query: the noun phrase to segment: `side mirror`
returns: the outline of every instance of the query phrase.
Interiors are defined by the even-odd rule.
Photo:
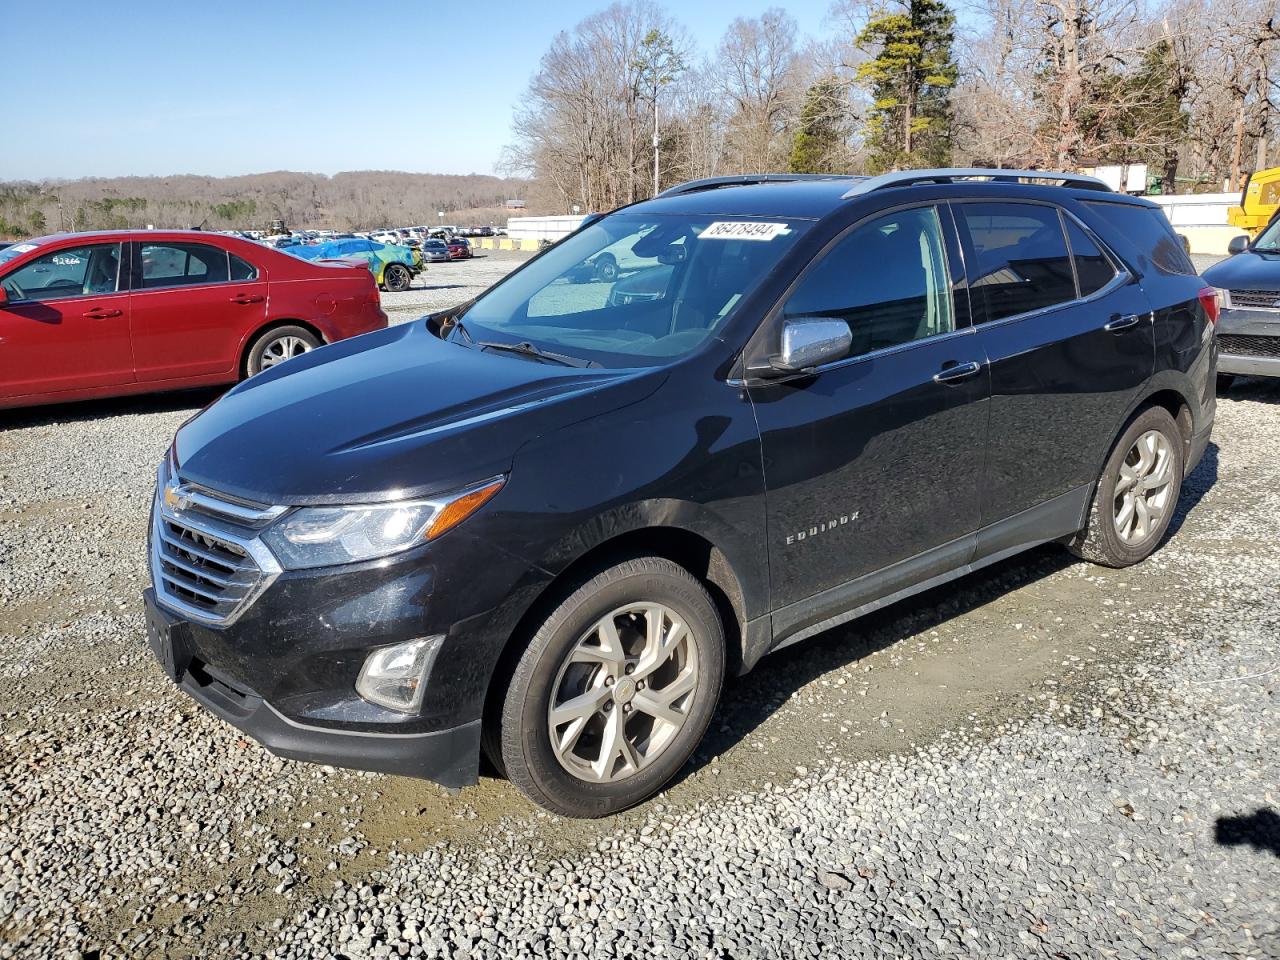
[[[800,372],[847,356],[852,344],[852,333],[846,321],[829,317],[802,317],[783,321],[779,354],[769,358],[767,367],[748,371],[758,375]]]
[[[1239,235],[1231,238],[1228,245],[1228,254],[1234,256],[1247,250],[1249,245],[1249,238],[1243,235]]]

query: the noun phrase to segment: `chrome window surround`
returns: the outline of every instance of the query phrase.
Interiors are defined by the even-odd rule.
[[[194,621],[211,626],[224,626],[234,623],[280,575],[283,567],[251,528],[262,527],[288,510],[287,506],[251,507],[189,484],[166,484],[168,469],[167,459],[159,466],[149,534],[149,560],[152,583],[159,604]],[[203,569],[194,570],[184,566],[184,560],[165,550],[166,540],[172,544],[172,536],[166,532],[166,522],[239,549],[258,572],[243,595],[227,613],[217,614],[188,601],[170,587],[170,582],[179,582],[163,570],[165,563],[186,574],[216,583],[220,576]]]
[[[783,382],[789,379],[813,376],[831,370],[905,351],[922,344],[974,334],[979,331],[1051,314],[1064,308],[1093,303],[1136,279],[1125,263],[1094,231],[1071,212],[1053,202],[1034,198],[967,198],[922,200],[890,206],[870,214],[847,226],[823,248],[797,276],[770,309],[742,352],[745,357],[757,335],[776,318],[788,298],[811,268],[854,230],[886,215],[922,206],[947,206],[969,202],[999,202],[1041,205],[1056,209],[1061,218],[1070,218],[1098,247],[1116,272],[1108,283],[1089,295],[994,320],[974,321],[974,310],[969,308],[970,324],[947,332],[881,348],[866,353],[829,362],[804,373],[759,380],[746,376],[726,378],[726,384],[736,387]],[[963,263],[964,248],[960,241],[954,213],[949,211],[956,243],[960,246],[966,297],[972,292],[968,284],[967,264]],[[1066,236],[1063,223],[1064,239],[1074,264],[1074,253]]]

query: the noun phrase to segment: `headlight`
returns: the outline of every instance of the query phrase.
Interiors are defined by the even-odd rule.
[[[362,561],[394,554],[435,538],[458,525],[478,510],[502,488],[506,478],[497,477],[445,497],[383,504],[303,508],[290,514],[263,533],[262,537],[285,568],[303,569]]]

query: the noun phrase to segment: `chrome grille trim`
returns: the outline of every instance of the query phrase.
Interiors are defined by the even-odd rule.
[[[159,603],[193,621],[218,626],[233,623],[282,572],[279,564],[253,529],[280,515],[289,508],[251,508],[221,500],[210,491],[202,490],[196,494],[182,485],[165,490],[165,470],[161,466],[150,526],[149,553],[152,581]],[[243,517],[243,522],[231,522],[232,515]]]
[[[1262,290],[1228,289],[1226,293],[1224,307],[1258,310],[1280,310],[1280,290]]]

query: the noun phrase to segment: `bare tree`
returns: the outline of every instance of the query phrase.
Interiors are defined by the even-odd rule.
[[[737,18],[730,25],[719,45],[716,57],[717,89],[729,108],[726,135],[731,167],[748,171],[782,169],[789,152],[788,133],[797,118],[804,91],[804,77],[797,53],[795,21],[782,8],[767,9],[759,18]]]

